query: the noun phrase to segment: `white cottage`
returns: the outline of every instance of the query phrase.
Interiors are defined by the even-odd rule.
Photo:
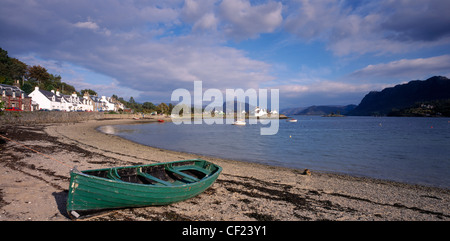
[[[32,101],[38,104],[41,109],[55,110],[68,111],[117,111],[124,108],[123,104],[112,98],[103,96],[100,98],[96,96],[86,94],[82,97],[79,97],[75,92],[71,95],[63,95],[58,91],[48,91],[39,89],[39,87],[35,87],[35,90],[28,96],[32,98]]]
[[[42,90],[38,88],[40,87],[35,87],[35,90],[28,95],[32,98],[32,101],[38,104],[41,109],[56,110],[67,111],[93,111],[93,106],[90,100],[78,97],[75,92],[71,95],[62,95],[57,89],[56,93],[54,90],[50,91]]]
[[[258,107],[256,107],[254,111],[255,118],[256,117],[261,117],[267,115],[267,113],[266,109],[262,109]]]
[[[56,94],[52,89],[52,91],[40,90],[39,87],[35,87],[35,90],[28,95],[32,98],[32,101],[36,102],[39,106],[40,109],[45,109],[52,110],[59,109],[61,110],[66,108],[66,105],[61,103],[61,96],[58,96]],[[59,90],[57,93],[59,94]]]
[[[110,97],[102,96],[100,101],[104,103],[103,105],[104,111],[116,111],[115,105],[112,100],[112,97]]]
[[[68,107],[69,111],[92,111],[93,109],[93,107],[91,103],[89,103],[89,100],[80,97],[75,93],[71,94],[73,95],[63,95],[63,98],[66,103],[68,103]]]

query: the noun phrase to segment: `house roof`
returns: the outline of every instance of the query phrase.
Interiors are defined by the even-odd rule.
[[[57,95],[51,92],[52,91],[43,90],[39,89],[38,91],[40,92],[45,96],[50,99],[51,98],[55,95]]]
[[[103,101],[100,100],[102,99],[97,96],[93,95],[89,95],[89,96],[94,102],[98,102],[98,103]]]
[[[61,102],[62,95],[58,96],[54,93],[50,91],[44,90],[39,89],[38,91],[40,92],[46,97],[50,100],[52,100],[54,96],[55,97],[55,101],[57,102]]]
[[[22,92],[23,93],[25,98],[29,97],[28,96],[25,92],[16,86],[13,86],[4,84],[0,84],[0,95],[4,94],[3,93],[3,91],[5,91],[6,96],[12,96],[14,91],[16,96],[21,96]]]

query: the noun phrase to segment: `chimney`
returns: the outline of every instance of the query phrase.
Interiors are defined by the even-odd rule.
[[[39,87],[37,85],[35,88],[36,91],[39,91]]]
[[[57,89],[56,94],[58,96],[60,96],[60,92],[59,89]]]
[[[53,90],[51,90],[51,93],[55,94],[55,91]]]

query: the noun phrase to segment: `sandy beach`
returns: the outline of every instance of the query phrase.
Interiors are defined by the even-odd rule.
[[[89,218],[84,220],[147,220],[164,221],[168,220],[191,221],[241,221],[250,220],[267,221],[352,220],[393,220],[431,221],[450,220],[450,190],[371,179],[311,171],[312,175],[303,175],[303,170],[290,169],[209,157],[154,148],[142,145],[95,130],[100,126],[120,124],[135,124],[151,122],[156,120],[94,120],[77,123],[67,123],[32,125],[5,125],[0,127],[0,134],[14,141],[0,142],[0,220],[55,220],[59,221],[70,220],[65,210],[69,181],[70,167],[77,166],[78,170],[153,163],[198,158],[211,161],[223,167],[223,171],[216,182],[203,193],[191,199],[165,206],[120,209]],[[36,153],[16,143],[17,142],[43,154]]]

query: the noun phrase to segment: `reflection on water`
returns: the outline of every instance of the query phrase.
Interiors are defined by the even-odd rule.
[[[139,132],[139,130],[131,129],[118,129],[113,126],[109,125],[105,126],[102,126],[98,128],[98,130],[104,133],[109,134],[116,135],[122,133],[130,133],[128,134]]]
[[[107,134],[112,134],[112,135],[116,134],[115,130],[113,126],[109,126],[110,125],[106,126],[102,126],[98,128],[101,132],[103,132]]]

